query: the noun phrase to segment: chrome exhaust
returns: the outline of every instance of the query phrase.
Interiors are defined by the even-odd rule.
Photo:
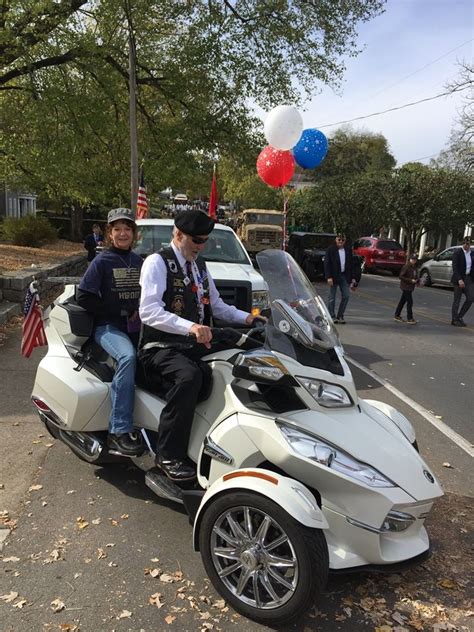
[[[90,433],[76,432],[71,432],[61,429],[59,430],[59,438],[77,454],[90,463],[94,463],[99,459],[103,452],[104,446],[98,438]]]

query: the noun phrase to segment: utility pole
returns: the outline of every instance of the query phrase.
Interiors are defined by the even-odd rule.
[[[137,204],[138,188],[138,149],[137,130],[136,107],[136,50],[129,2],[127,2],[128,41],[129,43],[129,116],[130,138],[130,154],[131,176],[131,209],[134,213]]]

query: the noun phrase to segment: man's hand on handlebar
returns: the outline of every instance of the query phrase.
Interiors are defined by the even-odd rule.
[[[206,348],[210,349],[211,347],[210,343],[213,337],[211,328],[207,326],[198,324],[195,324],[190,328],[189,333],[195,335],[197,343],[204,344]]]
[[[255,315],[249,314],[246,319],[246,324],[250,326],[252,325],[256,326],[261,325],[261,326],[265,324],[268,320],[265,316],[259,315]]]

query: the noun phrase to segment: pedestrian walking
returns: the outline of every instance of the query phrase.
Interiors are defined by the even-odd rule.
[[[340,324],[345,324],[344,313],[350,298],[350,289],[354,290],[357,286],[358,282],[354,268],[352,248],[346,245],[346,237],[342,234],[338,234],[335,239],[335,243],[328,247],[325,255],[324,262],[325,276],[330,289],[328,300],[328,309],[334,322]],[[338,308],[336,317],[336,296],[338,286],[341,293],[341,301]]]
[[[417,323],[413,315],[413,294],[415,287],[419,284],[419,280],[417,266],[417,254],[411,254],[409,260],[402,268],[400,272],[400,289],[402,290],[402,294],[394,315],[394,320],[398,322],[405,322],[401,315],[403,309],[406,303],[407,319],[407,323],[412,325]]]
[[[474,253],[471,249],[471,236],[465,236],[461,248],[456,249],[452,261],[453,272],[451,282],[454,287],[454,293],[452,307],[452,318],[451,325],[459,327],[465,327],[466,325],[463,318],[471,306],[474,301]],[[459,310],[461,299],[464,293],[465,299],[461,308]]]

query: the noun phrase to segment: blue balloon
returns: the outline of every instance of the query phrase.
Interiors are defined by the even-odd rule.
[[[318,166],[325,158],[328,148],[328,141],[325,135],[320,130],[312,128],[304,130],[298,142],[293,149],[293,154],[296,161],[299,166],[306,169],[312,169]]]

